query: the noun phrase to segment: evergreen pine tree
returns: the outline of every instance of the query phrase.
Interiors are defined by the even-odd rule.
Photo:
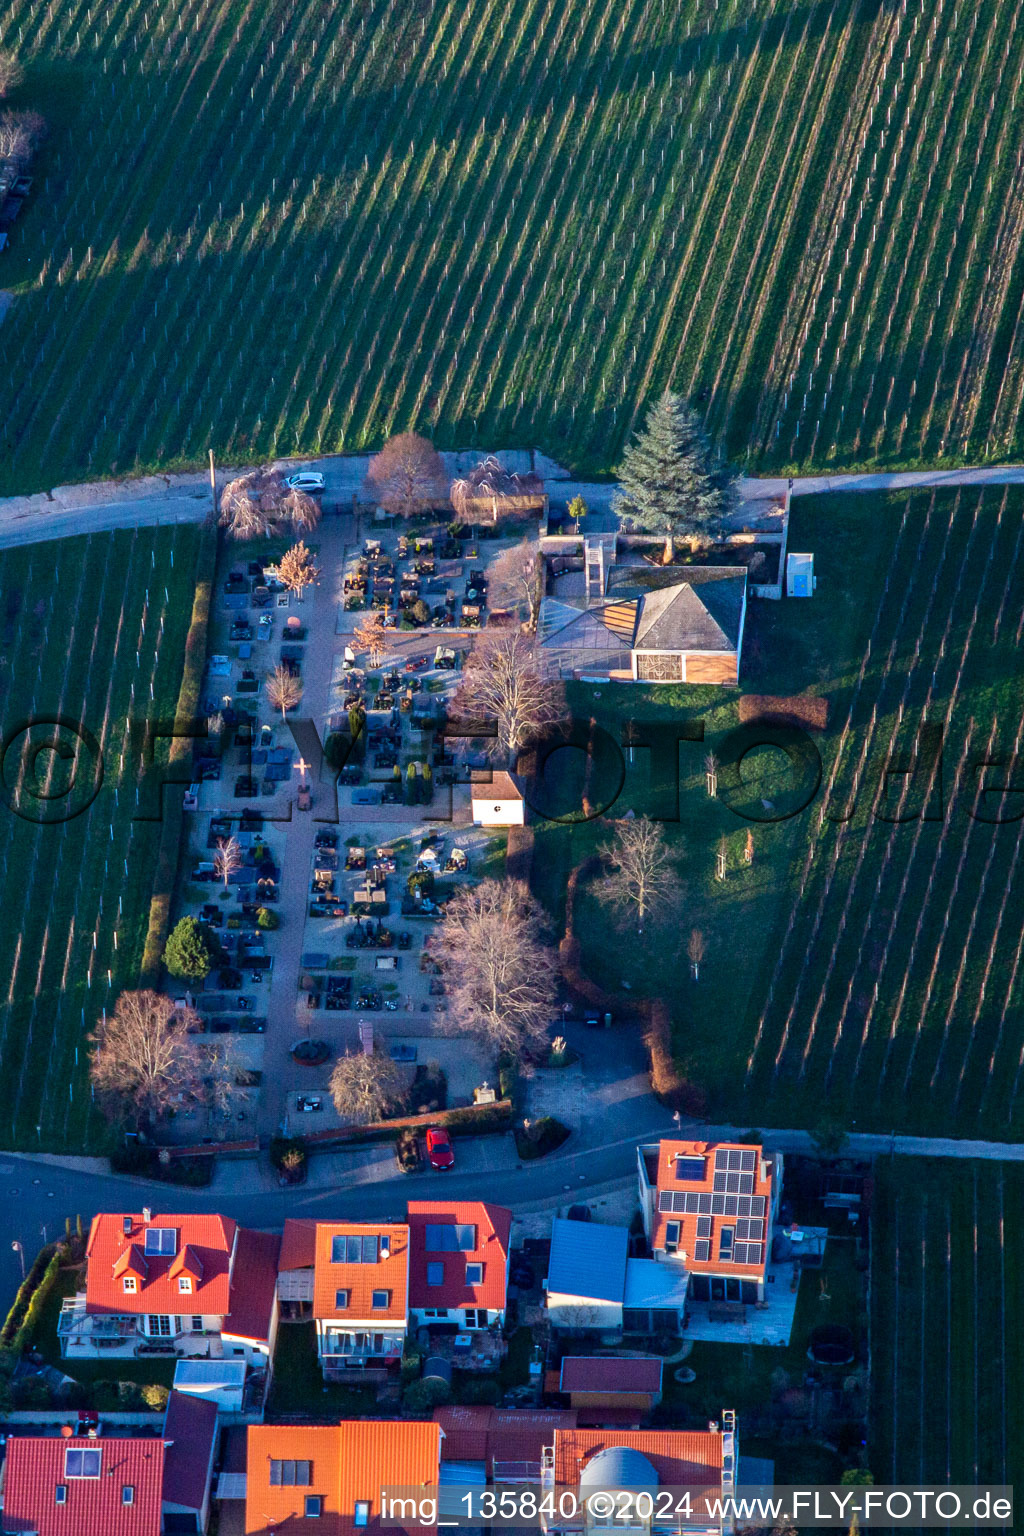
[[[619,471],[620,487],[613,501],[613,509],[641,528],[666,535],[665,562],[672,560],[675,534],[707,534],[725,510],[727,479],[716,466],[699,420],[683,398],[667,390],[650,408],[646,423],[627,448]]]

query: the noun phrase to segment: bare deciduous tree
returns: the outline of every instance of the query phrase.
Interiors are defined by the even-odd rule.
[[[518,753],[548,727],[565,718],[565,692],[559,681],[543,672],[534,641],[509,629],[483,630],[467,660],[453,706],[453,714],[467,720],[485,722],[496,727],[495,748],[513,766]]]
[[[505,608],[515,607],[521,614],[526,607],[526,627],[531,633],[536,631],[542,593],[543,565],[536,542],[526,540],[501,553],[492,563],[488,571],[489,585],[489,600],[492,607]]]
[[[430,442],[417,434],[409,432],[399,434],[389,439],[380,452],[371,459],[364,484],[364,495],[393,513],[406,516],[446,502],[448,495],[448,483],[441,457]]]
[[[199,1027],[198,1017],[192,1009],[177,1007],[170,998],[149,989],[122,992],[113,1011],[90,1037],[93,1047],[90,1072],[95,1089],[117,1113],[130,1106],[140,1118],[155,1117],[168,1109],[181,1093],[195,1086],[200,1071],[192,1031]]]
[[[618,911],[626,921],[636,921],[637,933],[643,933],[648,921],[666,914],[666,910],[679,896],[679,882],[674,870],[670,851],[666,845],[663,827],[645,817],[617,822],[614,840],[599,850],[610,866],[608,877],[597,888],[599,897]]]
[[[232,836],[226,839],[222,837],[217,838],[213,862],[215,875],[222,880],[226,889],[232,874],[237,873],[243,866],[243,857],[241,847],[236,837]]]
[[[706,942],[704,933],[695,927],[690,934],[687,946],[687,953],[694,981],[699,980],[699,969],[706,952]]]
[[[719,762],[714,752],[709,752],[704,759],[704,768],[706,779],[707,794],[712,798],[717,798]]]
[[[316,527],[320,516],[320,508],[315,498],[288,487],[282,471],[265,466],[236,478],[225,486],[221,494],[220,524],[232,539],[247,540],[285,533],[309,531]]]
[[[371,669],[379,665],[387,647],[387,630],[382,613],[378,610],[372,610],[362,619],[353,632],[353,649],[368,652]]]
[[[238,1074],[245,1069],[236,1043],[222,1037],[215,1041],[197,1045],[202,1099],[211,1111],[223,1112],[230,1109],[234,1101]]]
[[[401,1098],[405,1080],[401,1068],[390,1057],[377,1049],[371,1054],[348,1052],[337,1059],[330,1076],[329,1087],[337,1114],[357,1123],[365,1123],[382,1119],[389,1107]]]
[[[515,1057],[544,1041],[554,1013],[557,993],[557,959],[548,941],[550,932],[547,916],[522,882],[488,879],[473,887],[461,887],[448,903],[440,929],[437,955],[449,1002],[442,1026],[449,1033],[474,1035],[496,1052],[506,1052]]]
[[[281,709],[282,719],[286,720],[288,709],[297,707],[303,697],[303,686],[301,680],[291,672],[283,664],[279,664],[266,678],[266,695],[272,707]]]
[[[24,70],[15,55],[10,50],[0,50],[0,99],[8,94],[20,84],[24,77]]]
[[[8,110],[0,114],[0,161],[11,161],[20,166],[25,166],[30,162],[45,133],[45,121],[40,114],[31,111],[17,112]]]
[[[316,584],[320,573],[320,569],[304,541],[300,540],[282,555],[277,564],[278,576],[287,588],[300,597],[306,587]]]
[[[491,455],[479,463],[464,476],[456,479],[451,485],[450,499],[458,521],[465,523],[497,523],[502,517],[539,508],[542,504],[544,485],[543,478],[531,472],[522,474],[507,470],[496,456]]]

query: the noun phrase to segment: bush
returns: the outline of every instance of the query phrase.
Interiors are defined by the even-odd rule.
[[[461,1389],[460,1394],[462,1400],[465,1404],[494,1406],[499,1403],[502,1393],[500,1384],[494,1377],[484,1377],[469,1379]]]
[[[280,915],[275,911],[262,906],[257,909],[256,920],[257,925],[261,930],[272,931],[277,930],[280,926]]]
[[[169,1397],[169,1389],[164,1385],[153,1383],[148,1383],[141,1388],[141,1397],[146,1407],[153,1411],[161,1411],[166,1409]]]
[[[171,976],[186,979],[204,979],[213,969],[214,952],[205,926],[192,916],[185,916],[180,919],[168,938],[164,953],[164,964]]]
[[[412,605],[410,612],[413,619],[417,625],[423,626],[429,623],[431,619],[431,611],[424,599],[420,598]]]
[[[516,1129],[516,1144],[519,1157],[524,1161],[536,1160],[545,1156],[559,1147],[566,1141],[571,1133],[569,1128],[553,1117],[545,1116],[533,1122],[526,1129]]]
[[[415,1380],[403,1392],[403,1406],[408,1413],[414,1416],[425,1416],[435,1407],[451,1401],[452,1393],[450,1385],[437,1378]]]
[[[291,1171],[294,1166],[293,1159],[294,1155],[298,1154],[304,1164],[308,1156],[308,1151],[304,1142],[301,1138],[276,1136],[270,1141],[269,1154],[271,1165],[279,1171]]]

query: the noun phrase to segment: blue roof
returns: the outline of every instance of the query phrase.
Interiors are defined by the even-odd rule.
[[[589,1223],[557,1218],[553,1222],[547,1285],[550,1292],[622,1304],[625,1283],[629,1236],[628,1228]]]

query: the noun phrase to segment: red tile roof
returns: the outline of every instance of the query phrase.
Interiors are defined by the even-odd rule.
[[[230,1312],[224,1323],[224,1334],[260,1343],[268,1342],[274,1306],[281,1240],[277,1234],[239,1228],[230,1294]]]
[[[561,1361],[560,1390],[566,1392],[635,1394],[640,1393],[660,1393],[662,1377],[662,1360],[655,1357],[567,1357]]]
[[[393,1322],[407,1320],[408,1294],[409,1226],[384,1222],[374,1223],[317,1223],[313,1313],[316,1319],[341,1318],[354,1321]],[[333,1258],[333,1240],[339,1236],[380,1237],[387,1235],[391,1252],[374,1263],[334,1263]],[[379,1290],[388,1292],[388,1305],[384,1308],[373,1308],[372,1293]],[[335,1296],[340,1289],[349,1292],[348,1306],[339,1312]]]
[[[667,1222],[681,1224],[677,1254],[690,1272],[734,1275],[739,1278],[763,1278],[770,1251],[769,1217],[771,1208],[773,1169],[770,1157],[766,1159],[760,1146],[664,1139],[658,1149],[652,1249],[665,1249]],[[756,1244],[759,1257],[755,1262],[740,1262],[720,1256],[722,1227],[734,1229],[733,1246]],[[682,1210],[682,1199],[671,1199],[685,1194],[705,1196],[706,1213]],[[732,1161],[752,1161],[750,1171],[716,1169],[719,1154],[732,1154]],[[677,1157],[702,1166],[698,1177],[678,1176]],[[737,1208],[761,1211],[761,1215],[738,1215]],[[696,1256],[705,1252],[697,1243],[707,1243],[707,1258]],[[728,1212],[713,1208],[727,1205]],[[675,1209],[662,1209],[671,1203]]]
[[[433,1486],[438,1481],[440,1432],[436,1423],[416,1421],[351,1420],[328,1426],[257,1425],[249,1427],[247,1457],[246,1536],[286,1530],[289,1536],[352,1536],[381,1531],[380,1504],[382,1488]],[[271,1460],[308,1461],[310,1483],[303,1487],[270,1485]],[[305,1517],[305,1497],[318,1496],[323,1500],[320,1517]],[[355,1527],[356,1501],[367,1501],[370,1506],[367,1525]],[[435,1528],[417,1528],[416,1536]],[[404,1528],[391,1526],[386,1529],[397,1533]]]
[[[445,1433],[441,1448],[441,1461],[484,1461],[490,1475],[494,1461],[539,1463],[543,1449],[552,1445],[556,1429],[573,1429],[577,1421],[576,1410],[505,1410],[479,1405],[459,1406],[450,1405],[434,1409],[434,1419]]]
[[[150,1438],[97,1440],[79,1437],[14,1437],[7,1442],[2,1520],[4,1532],[34,1532],[41,1536],[160,1536],[164,1449],[162,1440]],[[66,1452],[85,1449],[100,1453],[99,1477],[66,1476]],[[56,1503],[57,1485],[66,1487],[66,1503]],[[124,1503],[123,1488],[133,1489],[131,1504]]]
[[[646,1456],[658,1473],[660,1484],[682,1486],[700,1486],[720,1484],[722,1461],[722,1436],[716,1432],[578,1429],[558,1430],[555,1436],[555,1482],[569,1486],[577,1485],[584,1466],[599,1452],[614,1447],[629,1447]]]
[[[237,1223],[218,1215],[164,1215],[144,1222],[142,1215],[102,1214],[93,1219],[87,1247],[86,1309],[89,1313],[226,1315],[229,1310],[229,1270]],[[175,1234],[165,1253],[146,1252],[147,1232],[169,1230]],[[124,1271],[128,1268],[136,1277],[135,1291],[124,1291]],[[183,1292],[179,1282],[187,1274],[192,1288]],[[192,1251],[183,1257],[185,1247]]]
[[[279,1257],[279,1271],[283,1272],[304,1268],[312,1268],[315,1262],[317,1222],[313,1220],[289,1218],[285,1221]]]
[[[423,1201],[408,1203],[411,1254],[410,1273],[410,1306],[416,1308],[446,1308],[479,1307],[495,1310],[505,1309],[511,1211],[502,1207],[482,1202],[445,1202]],[[476,1245],[472,1250],[428,1251],[426,1228],[434,1225],[475,1227]],[[471,1262],[483,1264],[482,1284],[471,1286],[466,1283],[466,1265]],[[442,1284],[435,1285],[428,1283],[428,1265],[442,1265]]]
[[[188,1393],[172,1391],[168,1401],[163,1433],[165,1457],[163,1483],[163,1498],[168,1502],[199,1511],[203,1505],[216,1437],[218,1413],[217,1404]]]

